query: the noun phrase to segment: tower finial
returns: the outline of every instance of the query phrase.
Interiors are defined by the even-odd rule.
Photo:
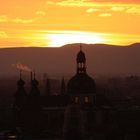
[[[82,51],[82,44],[80,42],[80,51]]]

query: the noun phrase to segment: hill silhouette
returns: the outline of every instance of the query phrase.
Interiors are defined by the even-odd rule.
[[[1,63],[0,75],[13,75],[17,74],[17,70],[15,69],[13,65],[20,63],[28,66],[33,69],[34,69],[38,72],[36,73],[61,74],[71,74],[75,73],[76,69],[76,60],[75,62],[77,52],[79,51],[79,44],[69,44],[59,48],[44,48],[38,47],[20,48],[16,48],[0,49],[0,65]],[[85,52],[87,60],[87,69],[88,73],[90,73],[94,75],[127,75],[133,74],[139,75],[140,73],[140,62],[139,64],[140,56],[140,43],[136,43],[128,46],[118,46],[102,44],[83,44],[83,51]]]

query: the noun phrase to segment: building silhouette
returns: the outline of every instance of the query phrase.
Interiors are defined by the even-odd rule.
[[[67,88],[67,92],[71,97],[73,102],[77,102],[78,104],[78,102],[82,104],[87,103],[93,104],[93,102],[95,106],[96,94],[95,96],[96,92],[96,87],[94,79],[93,79],[87,74],[86,67],[86,59],[85,54],[82,50],[82,46],[80,46],[80,51],[78,52],[76,60],[77,64],[77,73],[69,80]]]
[[[25,82],[22,80],[21,71],[20,74],[20,78],[17,84],[18,88],[15,99],[14,106],[14,110],[16,118],[16,124],[22,128],[26,133],[30,133],[36,135],[40,135],[45,131],[44,135],[47,137],[63,137],[67,140],[69,138],[74,139],[75,137],[80,140],[86,137],[92,137],[93,131],[97,125],[102,123],[104,112],[106,115],[108,111],[102,111],[98,106],[102,106],[98,100],[96,93],[96,87],[95,80],[87,74],[86,62],[86,58],[85,54],[82,49],[82,46],[80,46],[80,50],[77,55],[76,60],[77,70],[76,68],[76,73],[68,82],[67,86],[66,86],[64,78],[62,78],[60,89],[60,94],[56,95],[51,94],[51,82],[49,78],[46,79],[46,94],[41,95],[38,87],[39,83],[36,78],[36,74],[31,72],[30,93],[26,94],[24,87]]]
[[[22,78],[22,72],[20,69],[20,77],[17,83],[17,91],[15,95],[14,108],[18,110],[21,110],[25,105],[26,100],[27,96],[24,85],[25,85],[25,83],[23,79]]]

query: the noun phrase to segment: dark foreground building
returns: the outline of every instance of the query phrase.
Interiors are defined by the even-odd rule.
[[[67,87],[63,78],[61,86],[61,95],[53,95],[49,94],[50,91],[50,81],[51,80],[47,79],[46,91],[49,93],[41,96],[38,86],[39,82],[36,79],[35,72],[33,75],[31,74],[30,92],[27,94],[24,87],[25,82],[22,80],[22,76],[20,72],[20,78],[17,84],[18,88],[15,97],[13,112],[14,112],[14,120],[16,128],[20,128],[22,137],[53,139],[76,140],[86,140],[90,139],[97,140],[124,140],[128,137],[129,131],[121,126],[122,122],[125,122],[125,119],[119,118],[120,113],[122,115],[121,111],[117,111],[104,96],[98,95],[96,92],[96,84],[94,79],[90,77],[87,73],[86,66],[86,58],[85,54],[80,46],[80,50],[77,55],[76,62],[77,68],[76,73],[68,82]],[[122,116],[124,116],[128,113],[124,113],[126,114]],[[134,135],[134,133],[131,134]]]

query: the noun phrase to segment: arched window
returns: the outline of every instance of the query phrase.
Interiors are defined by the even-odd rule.
[[[85,103],[89,103],[89,97],[86,96],[85,99]]]
[[[78,103],[79,99],[79,97],[75,97],[75,103]]]

